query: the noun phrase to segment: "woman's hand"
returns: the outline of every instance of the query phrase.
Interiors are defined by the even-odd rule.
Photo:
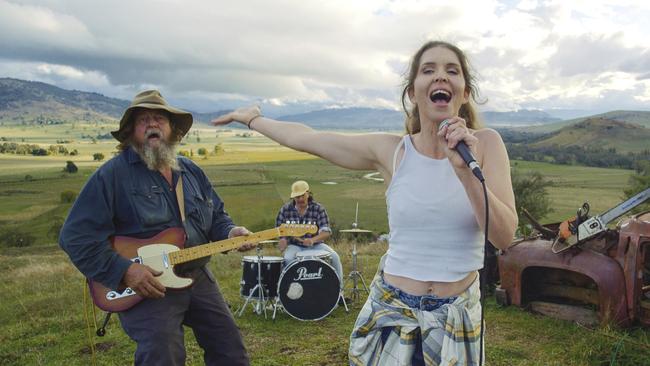
[[[470,149],[474,155],[476,155],[475,148],[478,140],[466,126],[465,120],[459,117],[453,117],[446,120],[448,123],[436,133],[438,137],[442,138],[445,143],[445,153],[455,169],[460,169],[467,166],[466,164],[458,152],[454,149],[460,141],[464,141]]]
[[[250,128],[250,122],[255,118],[262,115],[261,114],[260,106],[255,105],[251,106],[239,108],[229,113],[220,116],[212,120],[210,124],[217,126],[226,125],[234,121],[244,124]]]

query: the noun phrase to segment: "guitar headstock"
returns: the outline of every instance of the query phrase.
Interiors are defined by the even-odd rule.
[[[281,224],[278,228],[279,233],[280,231],[280,236],[289,236],[300,237],[306,234],[315,234],[318,230],[318,226],[311,224]]]

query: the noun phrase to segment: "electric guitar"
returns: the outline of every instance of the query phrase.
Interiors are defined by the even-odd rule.
[[[172,289],[182,289],[191,286],[194,281],[190,278],[178,277],[174,271],[175,265],[187,262],[214,254],[236,249],[245,243],[254,243],[282,236],[302,236],[308,233],[315,233],[318,229],[317,225],[301,224],[283,224],[279,227],[228,239],[183,249],[185,237],[185,231],[181,228],[169,228],[150,238],[140,239],[123,236],[115,236],[112,240],[112,247],[118,254],[135,262],[146,265],[163,273],[156,277],[165,287]],[[127,310],[145,299],[130,288],[123,286],[116,291],[112,290],[93,280],[87,279],[91,296],[96,306],[107,312],[119,312]]]

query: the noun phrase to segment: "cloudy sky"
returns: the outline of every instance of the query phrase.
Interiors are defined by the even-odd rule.
[[[650,0],[503,1],[349,0],[310,1],[306,0],[203,1],[199,0],[123,0],[104,1],[76,0],[24,1],[0,0],[0,76],[47,82],[65,88],[96,92],[129,100],[139,89],[158,87],[168,99],[194,111],[207,112],[254,102],[287,109],[358,106],[399,108],[400,85],[410,57],[425,40],[438,39],[454,42],[467,52],[479,76],[479,86],[486,101],[482,110],[557,109],[600,111],[619,109],[650,110]]]

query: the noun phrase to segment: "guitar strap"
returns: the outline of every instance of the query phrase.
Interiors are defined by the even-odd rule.
[[[178,183],[177,181],[176,190],[176,195],[181,216],[183,227],[185,223],[185,212],[184,203],[183,186],[182,181],[183,183],[182,174],[179,174]]]

